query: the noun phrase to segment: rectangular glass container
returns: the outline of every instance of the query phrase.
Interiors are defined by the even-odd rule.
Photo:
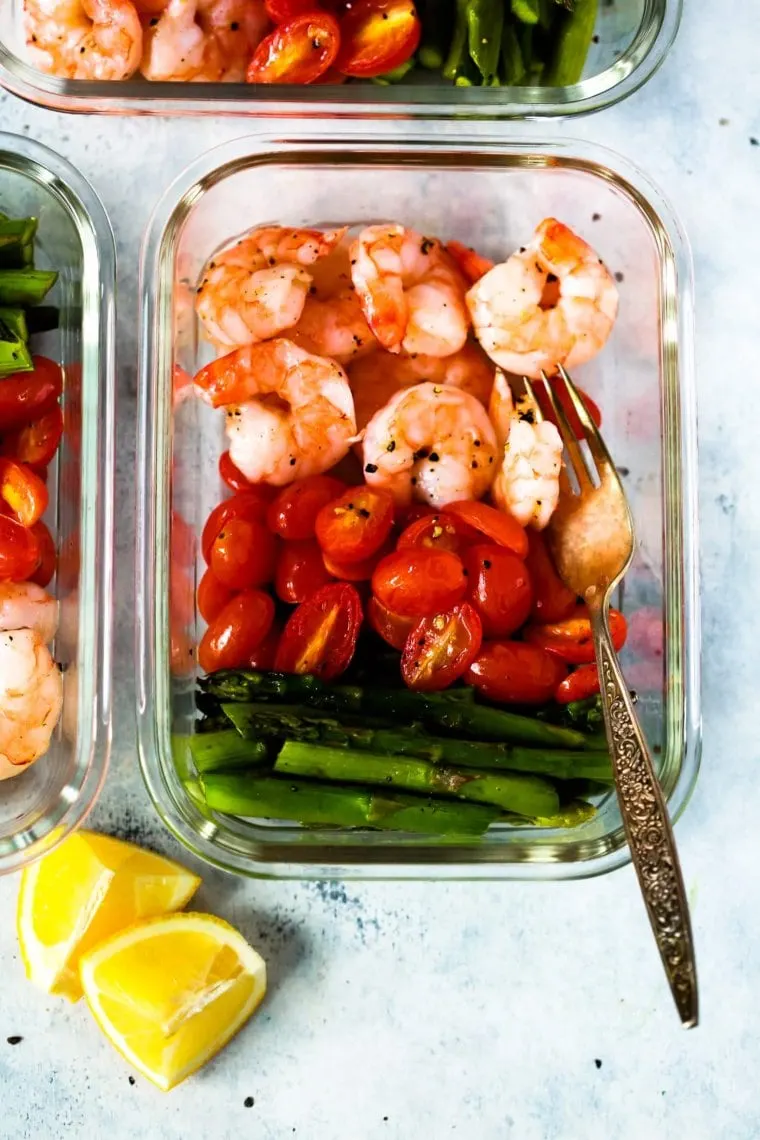
[[[580,82],[566,87],[456,87],[450,83],[435,82],[433,74],[422,72],[410,82],[381,86],[370,82],[304,86],[261,86],[241,84],[151,83],[138,79],[121,82],[98,82],[60,79],[40,72],[26,61],[20,17],[22,0],[9,0],[0,6],[0,83],[18,96],[51,109],[76,112],[239,115],[317,117],[362,116],[407,118],[416,116],[513,119],[555,117],[598,110],[615,103],[639,88],[660,66],[674,40],[681,16],[682,0],[600,0],[594,38]]]
[[[595,819],[572,831],[496,825],[480,842],[457,844],[384,832],[305,829],[203,814],[175,772],[170,734],[193,731],[193,669],[183,637],[196,644],[203,627],[195,608],[195,585],[204,565],[170,578],[170,555],[199,534],[210,509],[225,495],[216,469],[223,444],[223,416],[191,396],[187,380],[209,356],[193,312],[193,292],[206,259],[241,232],[257,224],[330,225],[398,220],[423,232],[463,241],[490,257],[503,258],[524,240],[545,215],[556,215],[586,237],[617,276],[621,296],[619,318],[604,351],[574,376],[602,408],[604,436],[624,476],[637,528],[638,550],[618,603],[628,615],[644,609],[648,624],[624,655],[672,814],[679,815],[696,780],[700,748],[698,606],[697,602],[695,413],[692,362],[692,292],[690,254],[680,228],[661,193],[630,165],[608,151],[584,143],[474,142],[453,135],[437,140],[240,140],[206,154],[169,188],[153,215],[142,251],[137,585],[139,738],[143,774],[155,807],[170,830],[200,857],[230,870],[253,875],[304,877],[576,877],[600,873],[625,863],[628,854],[614,793],[607,797]],[[172,625],[179,615],[190,615],[188,630]],[[382,217],[375,205],[382,185]]]
[[[110,742],[111,678],[113,413],[115,248],[105,210],[91,187],[66,161],[35,141],[0,133],[0,210],[12,216],[34,215],[40,219],[35,254],[37,267],[57,269],[60,277],[45,302],[60,308],[60,328],[35,339],[35,350],[61,363],[64,379],[61,403],[64,420],[63,439],[48,472],[49,507],[44,517],[58,550],[58,570],[48,590],[60,601],[60,626],[51,652],[64,671],[63,711],[47,754],[19,776],[0,782],[0,872],[13,871],[43,854],[84,820],[98,793],[106,771]]]

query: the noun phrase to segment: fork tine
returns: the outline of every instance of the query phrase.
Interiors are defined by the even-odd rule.
[[[546,375],[542,370],[541,374],[556,423],[579,485],[582,490],[586,483],[594,486],[594,475],[582,450],[565,412],[555,395]]]
[[[536,397],[534,389],[529,378],[524,375],[523,380],[525,391],[534,407],[534,412],[535,422],[543,422],[545,418],[539,403]]]
[[[589,449],[601,474],[603,467],[608,466],[616,475],[616,468],[601,434],[597,426],[591,417],[586,406],[585,402],[563,366],[559,365],[558,370],[565,385],[575,412],[583,428]]]

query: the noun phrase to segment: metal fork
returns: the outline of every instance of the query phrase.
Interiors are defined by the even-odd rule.
[[[563,468],[559,503],[548,529],[548,538],[561,579],[587,604],[592,628],[605,723],[621,815],[638,880],[665,971],[681,1021],[687,1029],[698,1023],[698,991],[690,918],[678,856],[665,802],[611,639],[608,623],[610,595],[631,564],[635,544],[633,522],[623,486],[602,438],[581,397],[563,367],[558,370],[584,432],[588,453],[583,449],[546,375],[541,375],[564,446],[567,469],[574,474],[575,487]],[[529,380],[524,382],[539,419],[543,418]]]

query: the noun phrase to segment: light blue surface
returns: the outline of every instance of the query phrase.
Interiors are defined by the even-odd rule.
[[[24,982],[12,928],[17,881],[0,880],[0,1137],[17,1140],[69,1137],[313,1140],[754,1140],[760,1135],[758,993],[760,989],[760,917],[756,582],[760,581],[757,344],[760,152],[760,72],[757,66],[757,11],[753,5],[690,0],[675,51],[651,84],[619,108],[552,129],[603,143],[637,161],[661,186],[680,214],[692,242],[696,275],[704,644],[704,757],[696,795],[676,831],[692,905],[701,987],[702,1027],[684,1033],[674,1015],[630,868],[595,881],[557,884],[352,885],[244,883],[209,871],[198,902],[237,923],[269,960],[272,991],[260,1015],[206,1072],[166,1097],[130,1074],[80,1008],[46,998]],[[246,133],[244,122],[63,119],[0,96],[1,128],[29,133],[66,154],[95,183],[114,223],[120,260],[117,524],[117,673],[113,764],[94,823],[178,855],[149,808],[138,774],[133,716],[132,602],[136,273],[139,243],[152,203],[173,174],[211,144]]]

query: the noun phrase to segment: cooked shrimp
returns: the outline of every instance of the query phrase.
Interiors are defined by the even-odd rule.
[[[15,776],[47,751],[52,733],[59,719],[62,703],[62,675],[36,630],[22,629],[11,632],[0,632],[0,780]]]
[[[124,80],[133,75],[139,67],[143,49],[143,30],[136,7],[130,0],[23,0],[23,21],[28,55],[32,63],[42,71],[67,79],[96,80]]]
[[[147,23],[145,30],[145,45],[140,69],[145,78],[151,80],[209,82],[239,82],[243,80],[252,54],[265,33],[268,21],[262,0],[168,0],[162,10]]]
[[[353,288],[349,287],[324,300],[314,295],[307,297],[300,319],[290,332],[291,339],[306,350],[318,355],[329,356],[343,364],[357,357],[365,355],[377,347],[377,342],[366,321],[358,298]]]
[[[467,302],[477,338],[490,357],[508,371],[538,379],[542,369],[552,374],[560,364],[570,369],[591,359],[605,344],[617,316],[618,294],[613,279],[591,247],[568,227],[552,218],[547,218],[539,224],[529,244],[485,274],[467,293]]]
[[[392,352],[422,353],[440,357],[458,352],[466,341],[470,322],[465,302],[466,282],[442,243],[397,224],[370,226],[361,231],[351,248],[352,278],[369,326],[383,347]]]
[[[540,530],[546,527],[558,504],[562,456],[562,442],[557,428],[552,422],[539,420],[536,406],[527,394],[515,404],[509,385],[503,373],[497,370],[489,411],[504,456],[491,490],[493,500],[500,509],[510,514],[522,524]]]
[[[28,628],[34,630],[46,645],[53,640],[58,626],[58,603],[41,587],[31,582],[14,583],[10,582],[0,582],[0,633]]]
[[[195,384],[214,407],[226,406],[230,458],[251,482],[265,482],[278,487],[298,478],[327,471],[345,456],[356,436],[354,405],[346,374],[336,362],[306,352],[288,340],[281,338],[241,348],[206,366],[196,375]]]
[[[346,229],[326,231],[268,226],[253,230],[231,247],[214,256],[207,266],[196,296],[196,311],[211,341],[224,350],[258,342],[279,334],[295,325],[301,317],[312,280],[308,267],[329,253],[343,238]]]
[[[363,454],[365,479],[368,484],[384,487],[392,493],[397,502],[405,505],[415,498],[440,508],[456,500],[480,498],[487,492],[496,472],[497,445],[493,429],[485,409],[472,395],[449,386],[425,382],[399,392],[371,419],[365,432]]]

